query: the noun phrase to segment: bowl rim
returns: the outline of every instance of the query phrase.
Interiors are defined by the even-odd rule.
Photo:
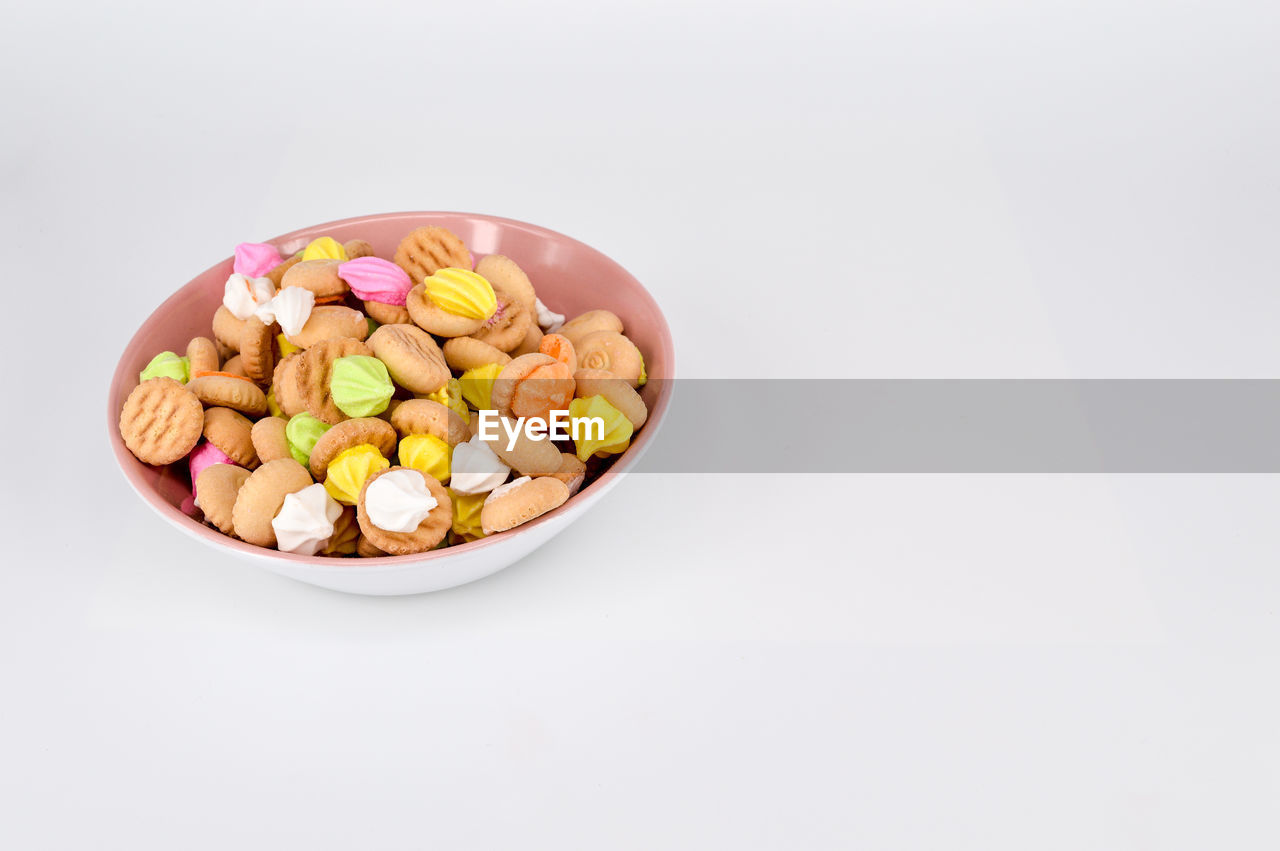
[[[107,393],[107,416],[109,441],[121,472],[134,491],[158,514],[176,528],[212,546],[253,558],[330,572],[365,571],[390,572],[456,556],[462,556],[502,544],[576,509],[583,509],[608,490],[638,462],[657,433],[667,411],[673,391],[675,372],[675,354],[669,323],[655,299],[642,283],[612,258],[592,246],[567,235],[532,223],[488,214],[451,211],[401,211],[350,217],[309,226],[265,240],[275,245],[319,235],[331,227],[400,220],[428,223],[423,219],[463,218],[480,220],[522,230],[535,236],[569,242],[591,251],[635,284],[639,294],[658,318],[658,336],[665,366],[657,398],[644,428],[625,453],[611,467],[562,506],[511,531],[424,553],[353,559],[329,556],[305,556],[252,545],[200,523],[160,497],[143,480],[143,469],[156,469],[137,460],[124,444],[119,431],[119,411],[115,402],[125,384],[137,384],[137,377],[124,367],[133,352],[142,348],[142,330],[156,314],[181,296],[183,290],[198,278],[210,273],[233,258],[224,258],[189,280],[147,315],[121,351]]]

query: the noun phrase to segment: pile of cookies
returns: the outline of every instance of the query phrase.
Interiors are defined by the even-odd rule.
[[[559,507],[623,453],[648,416],[638,389],[646,382],[644,359],[613,312],[595,309],[567,321],[541,302],[529,277],[512,258],[490,254],[475,264],[461,238],[443,227],[427,226],[407,233],[390,260],[377,257],[368,242],[317,237],[285,257],[274,244],[240,244],[208,337],[192,338],[183,355],[162,351],[143,369],[119,416],[122,441],[137,458],[150,465],[174,464],[191,478],[193,498],[189,511],[214,528],[252,544],[303,555],[374,556],[411,554],[471,541],[512,529]],[[518,427],[528,419],[554,420],[554,411],[568,411],[569,438]]]

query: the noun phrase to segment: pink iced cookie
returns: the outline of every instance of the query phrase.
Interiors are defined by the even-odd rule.
[[[195,483],[200,473],[209,466],[220,463],[238,466],[232,459],[220,450],[213,444],[207,441],[202,441],[199,446],[190,453],[188,457],[192,486],[192,497],[196,497],[195,488]]]
[[[409,275],[395,263],[371,255],[347,261],[339,265],[338,274],[349,286],[354,295],[362,300],[397,306],[405,306],[406,297],[413,285]]]
[[[236,246],[233,272],[250,277],[260,277],[284,261],[276,246],[268,244],[242,243]]]

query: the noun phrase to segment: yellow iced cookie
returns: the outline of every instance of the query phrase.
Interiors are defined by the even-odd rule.
[[[447,442],[433,435],[427,434],[409,434],[399,442],[398,456],[401,465],[415,469],[443,483],[450,478],[451,449]]]
[[[470,414],[468,406],[464,401],[459,380],[455,378],[450,378],[445,386],[425,397],[431,400],[446,405],[461,417],[466,424],[470,422]]]
[[[425,292],[430,301],[445,312],[473,319],[487,319],[496,312],[497,300],[491,284],[483,277],[469,270],[451,267],[439,270],[424,279]]]
[[[591,397],[574,399],[569,405],[571,429],[579,460],[585,462],[593,455],[619,454],[627,448],[634,429],[631,422],[615,407],[602,396],[596,395]]]
[[[301,350],[301,347],[294,345],[287,340],[284,334],[278,334],[277,341],[282,359],[293,353]]]
[[[464,372],[459,380],[461,396],[477,410],[487,410],[493,408],[491,397],[494,382],[503,369],[501,365],[495,363],[473,368]]]
[[[389,467],[390,463],[372,444],[361,444],[341,451],[327,467],[327,475],[324,485],[326,491],[336,500],[345,505],[356,505],[360,492],[369,476],[376,472]]]
[[[336,259],[344,262],[348,259],[344,246],[328,236],[323,236],[311,241],[303,250],[302,261],[321,259]]]
[[[487,493],[469,495],[459,494],[449,488],[448,492],[453,506],[453,516],[452,529],[456,534],[467,536],[471,539],[485,537],[481,522],[481,512]]]

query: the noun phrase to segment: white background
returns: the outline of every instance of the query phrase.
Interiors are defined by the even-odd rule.
[[[872,848],[1089,849],[1276,848],[1280,786],[1277,480],[1270,476],[632,477],[580,523],[518,566],[476,585],[418,598],[364,599],[320,591],[220,558],[161,523],[129,491],[107,450],[102,412],[108,377],[125,342],[156,303],[236,245],[333,218],[400,209],[473,210],[539,222],[606,251],[646,283],[670,317],[683,376],[1274,377],[1280,364],[1277,234],[1280,227],[1280,56],[1275,5],[1258,3],[761,3],[305,4],[258,3],[8,4],[0,37],[5,326],[0,649],[0,846],[8,848]],[[799,411],[780,411],[792,428],[816,427]]]

